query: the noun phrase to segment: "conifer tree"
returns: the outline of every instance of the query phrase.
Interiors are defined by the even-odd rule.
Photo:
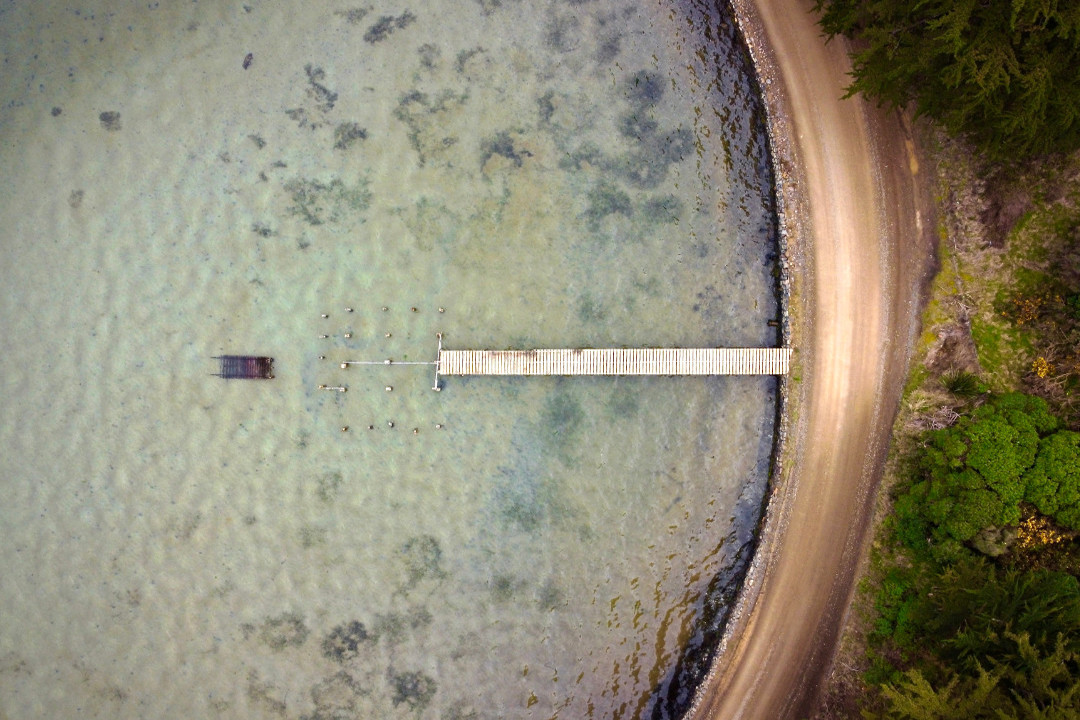
[[[853,54],[853,80],[848,94],[859,92],[892,106],[913,103],[916,113],[934,118],[953,133],[967,135],[993,157],[1004,159],[1080,149],[1080,24],[1080,3],[1070,0],[817,0],[822,26],[828,36],[842,34],[860,40]]]

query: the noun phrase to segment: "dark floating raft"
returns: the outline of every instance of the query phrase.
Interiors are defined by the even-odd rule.
[[[273,358],[261,356],[225,355],[214,357],[220,360],[220,371],[217,375],[222,378],[229,379],[273,379]]]

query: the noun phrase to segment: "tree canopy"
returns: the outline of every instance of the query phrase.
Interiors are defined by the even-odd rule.
[[[1022,516],[1026,525],[1035,512],[1069,528],[1080,529],[1080,434],[1061,427],[1042,398],[1015,393],[988,398],[982,405],[968,411],[951,427],[926,433],[913,454],[906,483],[897,490],[889,543],[902,559],[885,568],[874,595],[874,620],[868,635],[871,662],[865,680],[881,690],[863,709],[863,716],[900,720],[1019,719],[1067,720],[1080,718],[1080,581],[1072,574],[1048,568],[1026,569],[1024,539],[1008,550]]]
[[[1027,572],[999,571],[993,566],[975,558],[957,564],[940,576],[924,577],[907,603],[915,634],[906,640],[921,660],[883,686],[884,712],[876,717],[927,720],[1061,718],[1076,718],[1080,712],[1080,583],[1069,574],[1043,571]]]
[[[1066,0],[816,0],[821,26],[830,37],[841,33],[859,40],[852,54],[854,79],[848,94],[860,92],[879,101],[901,106],[913,101],[916,113],[934,118],[954,134],[967,135],[994,158],[1007,159],[1056,152],[1069,152],[1080,147],[1080,56],[1080,2]]]
[[[918,460],[920,473],[915,480],[896,500],[897,529],[902,542],[917,553],[929,550],[940,560],[946,560],[962,552],[961,544],[971,541],[983,530],[1017,525],[1021,518],[1021,502],[1025,500],[1063,526],[1080,530],[1080,434],[1059,428],[1058,420],[1049,413],[1046,403],[1041,398],[1015,393],[994,398],[948,428],[931,432]]]
[[[1025,498],[1044,514],[1055,518],[1060,524],[1073,529],[1080,529],[1080,434],[1069,431],[1059,431],[1041,441],[1039,451],[1032,466],[1025,474]]]

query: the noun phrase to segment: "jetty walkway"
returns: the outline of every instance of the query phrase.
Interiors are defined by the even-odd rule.
[[[617,375],[621,376],[650,375],[674,376],[685,375],[782,375],[788,373],[791,348],[662,348],[487,350],[448,350],[440,348],[436,365],[438,375]]]

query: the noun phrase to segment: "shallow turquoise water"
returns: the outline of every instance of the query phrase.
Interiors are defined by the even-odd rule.
[[[3,381],[0,535],[6,548],[0,602],[13,621],[0,630],[0,709],[9,716],[196,717],[666,717],[681,705],[721,578],[737,569],[759,512],[771,449],[776,383],[768,378],[447,378],[434,394],[430,366],[338,366],[343,360],[434,360],[437,332],[451,348],[775,345],[774,231],[761,114],[724,15],[687,3],[483,1],[346,7],[320,2],[239,5],[135,5],[107,14],[48,3],[0,10],[5,66],[0,124]],[[219,381],[212,356],[225,353],[273,354],[277,377],[269,382]]]

